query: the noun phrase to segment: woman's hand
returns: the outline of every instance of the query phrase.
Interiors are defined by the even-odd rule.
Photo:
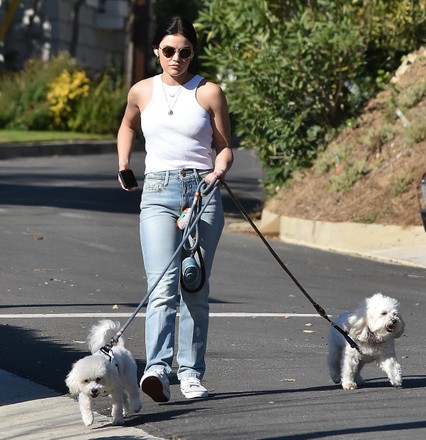
[[[120,184],[121,188],[128,192],[131,192],[135,190],[137,188],[135,187],[126,187],[125,184],[122,179],[119,173],[117,176],[117,179]]]
[[[204,179],[207,184],[209,184],[213,182],[213,180],[217,180],[222,181],[225,179],[225,172],[222,170],[214,170],[214,171],[208,174]]]

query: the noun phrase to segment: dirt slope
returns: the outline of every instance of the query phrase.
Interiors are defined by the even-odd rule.
[[[361,115],[352,127],[346,128],[320,155],[312,168],[296,174],[290,187],[283,189],[273,198],[266,203],[266,208],[278,214],[307,219],[337,222],[352,222],[390,224],[405,226],[421,226],[420,204],[421,200],[420,185],[421,177],[426,171],[426,48],[410,55],[397,71],[388,88],[369,101]]]

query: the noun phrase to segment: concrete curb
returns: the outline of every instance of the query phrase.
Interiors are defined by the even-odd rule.
[[[61,395],[46,387],[32,382],[0,369],[0,389],[5,391],[1,397],[0,415],[1,421],[1,431],[5,438],[26,439],[30,440],[61,439],[69,438],[81,440],[104,439],[130,439],[159,440],[159,438],[150,435],[140,429],[129,426],[112,426],[110,418],[96,412],[94,424],[89,427],[85,427],[82,421],[77,401],[66,396]]]
[[[0,160],[10,159],[20,157],[36,157],[60,155],[64,156],[71,155],[83,155],[98,154],[117,153],[117,144],[115,139],[110,140],[77,140],[46,142],[37,142],[4,144],[0,143]],[[143,140],[139,139],[134,142],[134,151],[144,151],[144,144]]]
[[[426,268],[426,233],[423,227],[410,227],[404,228],[400,226],[375,224],[362,224],[345,222],[339,223],[306,220],[279,215],[264,208],[260,221],[256,224],[263,234],[277,236],[282,242],[310,247],[368,258],[390,263],[401,264],[415,267]],[[234,223],[229,225],[230,229],[236,232],[252,232],[249,223]]]
[[[73,155],[94,154],[109,153],[116,152],[117,150],[116,142],[111,140],[105,141],[79,141],[73,140],[65,143],[63,141],[59,142],[38,142],[30,143],[8,144],[0,144],[0,160],[16,158],[17,157],[34,157],[58,155]]]
[[[347,223],[335,223],[298,219],[282,216],[280,220],[280,226],[279,235],[281,240],[285,242],[311,246],[317,248],[366,257],[394,263],[426,268],[426,233],[422,227],[412,227],[404,228],[392,225]]]

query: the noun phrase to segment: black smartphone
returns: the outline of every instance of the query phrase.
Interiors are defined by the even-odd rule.
[[[125,188],[128,189],[138,187],[138,184],[135,176],[132,170],[131,169],[127,169],[125,170],[119,171],[118,175]]]

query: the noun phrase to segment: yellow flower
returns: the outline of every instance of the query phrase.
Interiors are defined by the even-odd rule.
[[[64,69],[61,74],[51,82],[47,96],[48,101],[50,105],[50,111],[53,117],[54,126],[59,128],[67,126],[67,120],[74,110],[76,105],[80,100],[88,95],[90,88],[90,81],[85,72],[83,71],[76,71],[70,72]]]

